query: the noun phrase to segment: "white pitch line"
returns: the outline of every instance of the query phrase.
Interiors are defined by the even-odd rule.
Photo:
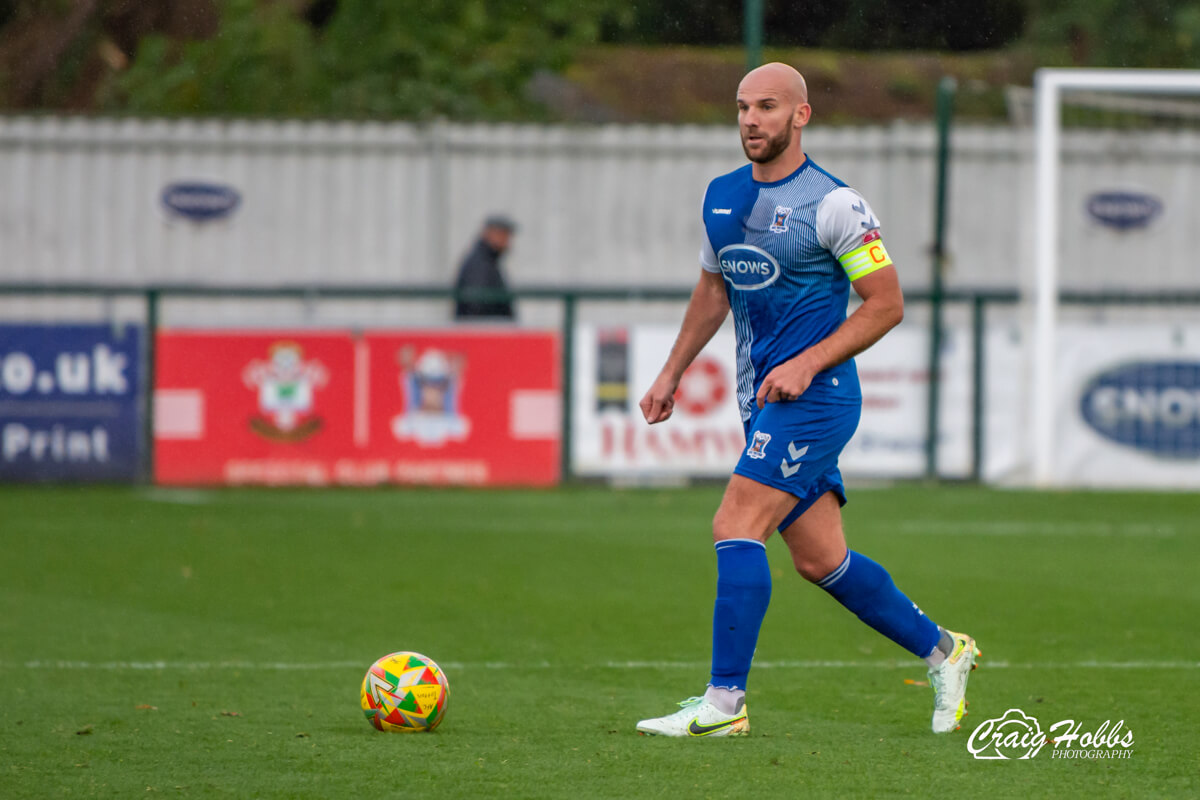
[[[980,668],[995,669],[1035,669],[1056,668],[1079,669],[1200,669],[1200,661],[1136,661],[1114,662],[1086,661],[1050,664],[1042,662],[1026,663],[985,659],[979,661]],[[781,660],[777,661],[755,661],[752,669],[926,669],[920,661],[852,661],[830,660]],[[607,662],[600,666],[616,669],[706,669],[711,665],[706,662],[630,661],[626,662]]]
[[[302,662],[258,662],[246,661],[192,662],[166,661],[114,661],[98,662],[63,660],[31,660],[19,665],[29,669],[91,670],[116,671],[164,671],[171,670],[194,671],[238,670],[291,671],[333,670],[362,666],[358,661]],[[6,668],[14,665],[5,663],[1,665]]]
[[[363,668],[365,663],[357,661],[293,662],[215,661],[210,662],[152,661],[113,661],[99,662],[60,660],[32,660],[19,663],[0,661],[0,668],[15,668],[57,670],[143,671],[210,671],[233,670],[288,671],[318,671]],[[486,661],[482,662],[439,662],[445,669],[462,670],[535,670],[592,668],[622,670],[668,669],[705,670],[711,665],[706,661],[613,661],[568,665],[544,661],[520,663],[513,662]],[[1039,669],[1130,670],[1134,669],[1179,670],[1200,669],[1200,661],[1084,661],[1051,663],[1047,662],[1027,663],[984,659],[979,662],[981,667],[987,669]],[[754,662],[753,669],[925,669],[919,661],[770,660]]]
[[[989,536],[1041,536],[1045,537],[1066,536],[1173,537],[1178,533],[1174,525],[1141,523],[1077,522],[1061,522],[983,521],[907,520],[899,523],[893,530],[905,534]]]
[[[207,505],[215,502],[215,492],[207,490],[185,489],[173,489],[157,487],[139,490],[138,494],[141,498],[154,502],[181,505]]]

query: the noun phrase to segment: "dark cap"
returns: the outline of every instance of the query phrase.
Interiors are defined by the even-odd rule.
[[[507,231],[511,233],[516,231],[517,227],[514,221],[510,218],[501,214],[492,214],[487,217],[484,222],[484,227],[491,228],[499,228]]]

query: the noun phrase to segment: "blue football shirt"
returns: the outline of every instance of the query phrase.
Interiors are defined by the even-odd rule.
[[[878,221],[863,196],[807,158],[797,170],[782,180],[771,182],[754,181],[750,164],[711,181],[704,198],[703,217],[706,233],[700,256],[703,269],[722,274],[734,318],[737,346],[737,386],[742,420],[750,419],[759,385],[770,370],[827,337],[845,321],[851,281],[892,263],[881,243]],[[861,404],[861,390],[852,358],[818,374],[803,397],[806,403]]]

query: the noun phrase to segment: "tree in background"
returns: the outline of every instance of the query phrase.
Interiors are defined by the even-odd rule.
[[[130,69],[115,82],[105,101],[108,107],[179,114],[280,114],[310,116],[405,118],[501,118],[528,116],[535,110],[523,90],[535,71],[562,69],[578,44],[595,39],[601,19],[619,5],[615,0],[543,0],[539,3],[477,0],[328,0],[301,4],[305,13],[297,13],[296,4],[258,0],[222,0],[222,27],[219,36],[183,44],[161,35],[144,40]]]
[[[95,98],[107,80],[128,66],[142,38],[155,33],[178,39],[215,36],[220,20],[213,0],[0,0],[0,108],[88,110],[95,108]]]
[[[1023,33],[1027,0],[976,0],[966,12],[962,0],[812,0],[803,4],[785,0],[763,0],[767,43],[773,46],[835,47],[856,50],[970,50],[1000,48],[1017,40]],[[664,43],[699,45],[736,45],[742,42],[743,4],[709,0],[641,0],[633,12],[633,25],[611,26],[605,29],[605,39],[615,42]]]
[[[560,74],[589,43],[738,47],[742,42],[743,3],[724,0],[335,0],[0,0],[0,109],[188,115],[275,115],[309,117],[420,119],[435,116],[478,119],[539,119],[545,112],[527,93],[533,75]],[[824,0],[764,0],[768,48],[826,48],[873,52],[998,50],[1032,66],[1200,67],[1200,0]],[[930,79],[900,65],[877,80],[916,96]],[[656,68],[636,60],[620,64],[625,80],[641,83]],[[677,74],[658,77],[661,88],[688,83]],[[704,79],[691,54],[677,61]],[[607,89],[625,91],[609,78]]]
[[[841,3],[828,3],[842,10],[823,38],[823,45],[862,50],[941,50],[964,51],[1002,48],[1017,42],[1025,31],[1027,0],[979,0],[966,4],[959,0],[845,0]]]
[[[536,3],[507,0],[393,0],[384,4],[370,0],[341,0],[321,38],[321,67],[330,80],[330,108],[374,115],[413,117],[443,115],[453,118],[508,117],[532,110],[524,90],[529,80],[538,70],[561,71],[569,62],[578,45],[596,40],[602,19],[616,16],[620,0],[542,0]]]
[[[820,47],[867,51],[896,50],[938,50],[967,51],[1033,44],[1043,62],[1055,66],[1150,67],[1195,67],[1200,65],[1200,0],[977,0],[968,4],[958,0],[812,0],[803,4],[785,0],[764,0],[767,45],[778,47]],[[719,0],[642,0],[634,7],[632,24],[607,26],[604,33],[606,41],[703,45],[737,45],[742,41],[743,5]]]
[[[329,91],[313,29],[285,3],[262,3],[255,0],[219,0],[220,26],[215,36],[185,39],[156,32],[141,39],[129,67],[108,82],[100,96],[101,106],[108,109],[171,115],[315,115],[323,112]]]
[[[614,0],[343,0],[0,0],[0,97],[8,108],[56,108],[164,114],[421,118],[431,116],[501,118],[536,114],[536,105],[525,99],[524,88],[535,71],[562,69],[578,44],[596,40],[602,20],[620,18],[624,4]]]
[[[1029,36],[1046,58],[1076,66],[1119,67],[1200,68],[1200,0],[1030,0],[1033,7]]]

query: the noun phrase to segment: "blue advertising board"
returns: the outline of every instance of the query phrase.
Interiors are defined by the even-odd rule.
[[[74,324],[0,325],[0,480],[101,481],[133,481],[139,476],[143,443],[142,328],[134,325]]]
[[[1160,458],[1195,459],[1200,456],[1200,361],[1145,360],[1117,365],[1094,377],[1081,393],[1079,405],[1081,416],[1097,432],[1112,441]]]

